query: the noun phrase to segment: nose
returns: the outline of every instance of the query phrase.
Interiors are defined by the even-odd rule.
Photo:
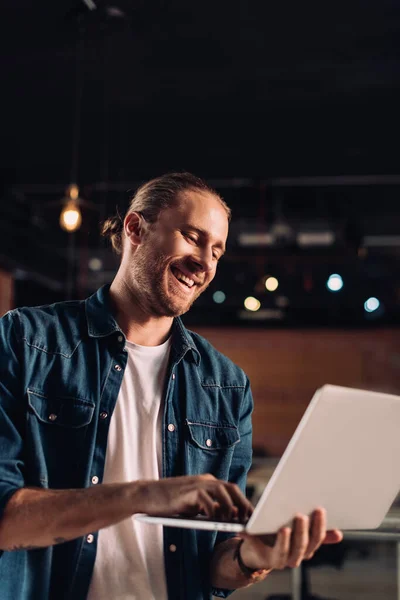
[[[205,247],[203,248],[198,248],[197,252],[192,256],[192,260],[196,265],[198,269],[206,273],[215,270],[216,265],[215,262],[216,262],[213,258],[213,253],[212,248]]]

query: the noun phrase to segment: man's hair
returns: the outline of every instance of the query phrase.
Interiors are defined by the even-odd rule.
[[[180,194],[189,190],[197,191],[211,194],[217,198],[225,210],[229,221],[231,217],[231,213],[230,209],[220,195],[203,180],[190,173],[183,172],[166,174],[148,181],[139,187],[131,199],[127,214],[137,212],[141,214],[147,222],[152,223],[156,222],[160,213],[165,209],[175,207],[178,203]],[[124,220],[118,212],[115,216],[108,219],[103,223],[101,232],[103,236],[109,239],[115,252],[121,255],[123,247],[123,224]]]

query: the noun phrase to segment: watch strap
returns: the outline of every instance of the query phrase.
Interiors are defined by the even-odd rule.
[[[247,566],[243,561],[240,550],[243,543],[245,539],[241,539],[237,545],[234,552],[234,560],[236,560],[241,571],[247,578],[252,580],[252,582],[262,581],[265,577],[270,571],[272,569],[253,569]]]

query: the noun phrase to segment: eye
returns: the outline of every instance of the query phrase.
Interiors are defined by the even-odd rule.
[[[192,234],[187,232],[182,232],[182,235],[188,240],[196,244],[197,244],[198,241],[195,235]]]

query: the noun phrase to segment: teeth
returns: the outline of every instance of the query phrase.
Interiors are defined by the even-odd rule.
[[[189,286],[190,287],[192,287],[194,285],[194,281],[192,280],[177,269],[174,269],[174,273],[177,279],[183,282]]]

